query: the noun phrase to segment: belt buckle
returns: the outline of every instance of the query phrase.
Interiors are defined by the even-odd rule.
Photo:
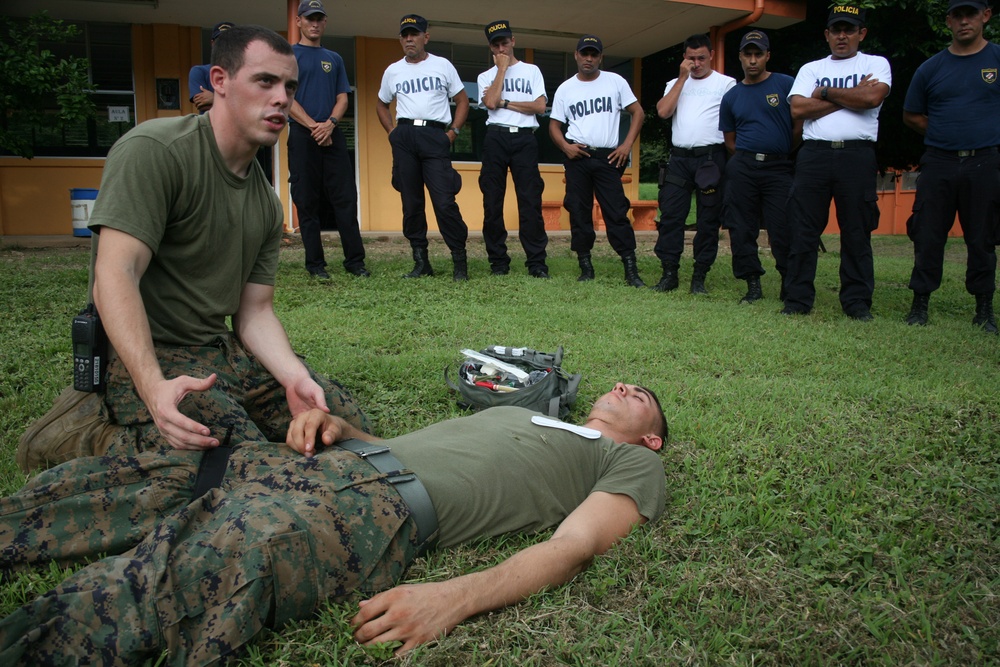
[[[841,149],[845,148],[845,142],[843,141],[831,141],[829,146],[833,149]]]
[[[767,158],[767,155],[762,153],[757,153],[754,155],[754,159],[759,162],[765,162]]]
[[[413,121],[413,125],[418,126],[426,126],[429,122],[423,119],[414,119]]]
[[[509,127],[507,128],[509,132],[510,133],[517,133],[521,130],[520,129],[519,127]]]
[[[957,150],[957,156],[961,158],[970,157],[975,156],[976,152],[975,150]]]

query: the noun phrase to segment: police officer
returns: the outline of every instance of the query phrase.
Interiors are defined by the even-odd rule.
[[[744,34],[740,44],[739,56],[745,78],[726,93],[721,101],[719,128],[723,132],[726,148],[732,156],[725,166],[724,225],[729,230],[734,277],[747,282],[747,292],[740,303],[753,303],[763,298],[760,279],[765,272],[759,258],[757,240],[761,228],[765,223],[776,267],[783,280],[786,272],[788,245],[788,232],[785,212],[793,173],[792,149],[801,139],[802,120],[793,123],[787,98],[794,79],[788,75],[769,72],[766,67],[770,56],[769,37],[761,31],[754,30]]]
[[[469,101],[460,77],[451,62],[425,51],[429,39],[427,20],[420,16],[411,13],[400,20],[400,41],[405,57],[390,65],[383,75],[376,108],[380,122],[388,134],[393,156],[392,184],[401,194],[403,213],[403,233],[412,246],[414,269],[403,277],[412,278],[434,275],[427,256],[428,246],[424,191],[426,185],[442,236],[452,255],[454,281],[468,281],[466,246],[468,230],[455,199],[461,185],[461,176],[451,167],[450,148],[468,117]],[[394,127],[389,106],[395,98],[397,117]],[[456,107],[453,120],[448,99],[454,99]]]
[[[856,320],[869,322],[874,286],[874,269],[870,237],[878,222],[875,143],[878,135],[878,113],[892,86],[890,66],[885,58],[861,53],[858,48],[866,35],[865,10],[853,5],[836,5],[830,11],[825,32],[831,56],[805,64],[795,78],[789,97],[793,118],[804,120],[803,145],[797,156],[789,213],[792,236],[785,287],[785,306],[781,313],[788,315],[810,313],[815,299],[815,276],[821,234],[827,223],[831,198],[835,201],[841,238],[840,301],[844,314]]]
[[[214,99],[214,88],[211,83],[209,73],[211,68],[211,64],[194,65],[189,72],[189,99],[195,106],[200,114],[211,109]],[[236,25],[228,21],[222,21],[213,26],[211,33],[210,45],[214,45],[215,41],[221,34]]]
[[[518,203],[519,223],[518,236],[526,255],[526,265],[531,277],[548,278],[548,269],[545,262],[547,241],[541,206],[544,184],[538,168],[538,145],[533,133],[538,126],[536,115],[545,113],[546,101],[543,77],[537,66],[519,61],[514,54],[515,41],[508,20],[496,20],[485,27],[495,66],[478,77],[480,103],[489,110],[482,152],[482,166],[478,183],[483,194],[484,210],[483,235],[493,275],[503,275],[509,272],[510,257],[507,252],[503,213],[508,167],[513,180]]]
[[[333,218],[342,243],[345,270],[352,275],[366,277],[371,275],[364,265],[365,254],[357,212],[357,192],[353,169],[345,138],[338,125],[347,109],[350,89],[343,59],[336,53],[321,47],[321,40],[328,19],[321,0],[301,0],[296,20],[301,40],[293,47],[299,67],[299,85],[290,112],[291,120],[288,138],[290,185],[292,198],[297,208],[305,255],[305,266],[310,275],[328,280],[321,236],[321,222]]]
[[[693,35],[684,41],[684,56],[679,69],[679,76],[666,84],[664,95],[656,104],[657,113],[661,119],[672,119],[671,149],[670,158],[659,194],[660,220],[658,226],[658,236],[654,251],[661,262],[663,273],[661,279],[654,289],[658,291],[670,291],[678,288],[678,266],[683,249],[685,221],[690,210],[692,190],[697,189],[697,227],[694,242],[694,268],[690,289],[692,294],[706,293],[705,278],[717,256],[722,207],[721,191],[725,154],[723,135],[719,128],[719,108],[724,94],[736,85],[735,79],[714,71],[711,62],[713,51],[707,35]]]
[[[914,245],[915,260],[909,284],[914,299],[906,321],[910,326],[927,324],[929,295],[940,286],[946,237],[957,212],[967,250],[966,290],[976,297],[976,312],[972,323],[995,335],[998,331],[993,309],[996,274],[997,213],[1000,209],[1000,83],[997,79],[1000,68],[1000,45],[987,41],[982,32],[992,13],[985,0],[951,0],[945,21],[953,37],[951,45],[921,65],[915,74],[905,97],[903,119],[905,124],[925,137],[926,150],[921,160],[916,197],[908,231]]]
[[[604,50],[601,40],[592,34],[580,38],[574,55],[578,68],[577,74],[561,84],[554,95],[549,130],[553,142],[566,155],[565,166],[566,192],[563,204],[570,214],[571,230],[571,249],[577,253],[581,272],[578,281],[594,280],[591,252],[596,238],[593,222],[593,202],[595,195],[603,213],[609,241],[623,261],[626,282],[633,287],[645,287],[638,273],[635,254],[635,235],[627,216],[630,205],[620,181],[633,144],[639,133],[644,117],[643,111],[627,82],[617,74],[600,70]],[[631,124],[624,140],[619,143],[620,114],[623,109],[631,115]]]

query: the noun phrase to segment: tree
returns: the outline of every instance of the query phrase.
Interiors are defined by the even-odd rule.
[[[77,123],[93,116],[95,107],[88,94],[92,91],[88,78],[88,64],[86,59],[71,57],[62,60],[40,45],[45,42],[62,42],[75,36],[79,32],[76,26],[50,17],[44,11],[26,19],[0,17],[0,151],[31,159],[33,154],[32,132],[53,120],[52,110],[58,110],[54,117],[64,124]]]

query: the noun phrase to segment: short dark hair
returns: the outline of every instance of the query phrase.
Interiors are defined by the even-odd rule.
[[[712,44],[707,34],[698,34],[689,36],[684,42],[683,45],[685,52],[687,49],[696,50],[702,47],[707,48],[710,52],[713,51]]]
[[[642,386],[642,389],[649,394],[656,406],[659,418],[659,422],[657,426],[657,430],[656,434],[662,439],[665,444],[668,441],[669,433],[668,423],[664,412],[660,402],[656,394],[649,388]]]
[[[211,64],[223,68],[230,76],[235,74],[243,67],[245,51],[253,41],[262,41],[275,52],[282,55],[295,55],[288,41],[270,29],[261,26],[251,25],[238,25],[222,32],[212,45],[211,58]]]

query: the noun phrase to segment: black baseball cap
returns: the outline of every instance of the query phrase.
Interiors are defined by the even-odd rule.
[[[327,16],[321,0],[301,0],[298,9],[297,16],[309,16],[318,13]]]
[[[496,20],[487,25],[484,30],[488,40],[491,44],[496,39],[503,37],[513,38],[513,36],[509,21],[504,19],[505,20]]]
[[[226,21],[217,23],[213,26],[211,34],[211,40],[214,41],[225,31],[235,27],[234,23]]]
[[[951,13],[955,9],[962,7],[971,7],[980,10],[984,10],[988,7],[988,3],[984,0],[950,0],[948,8],[948,13]]]
[[[756,29],[745,34],[742,38],[740,43],[739,50],[742,51],[749,45],[756,45],[761,51],[766,52],[770,50],[768,36],[763,32]]]
[[[591,49],[595,50],[599,53],[603,53],[603,45],[600,39],[594,35],[584,35],[579,40],[576,49],[578,52],[587,49]]]
[[[864,26],[866,23],[866,10],[855,5],[846,4],[848,5],[836,5],[831,8],[827,22],[827,28],[838,22],[843,22],[858,26]]]
[[[400,28],[399,33],[401,34],[408,29],[422,33],[427,32],[428,24],[426,19],[416,14],[409,14],[402,17],[400,21]]]

